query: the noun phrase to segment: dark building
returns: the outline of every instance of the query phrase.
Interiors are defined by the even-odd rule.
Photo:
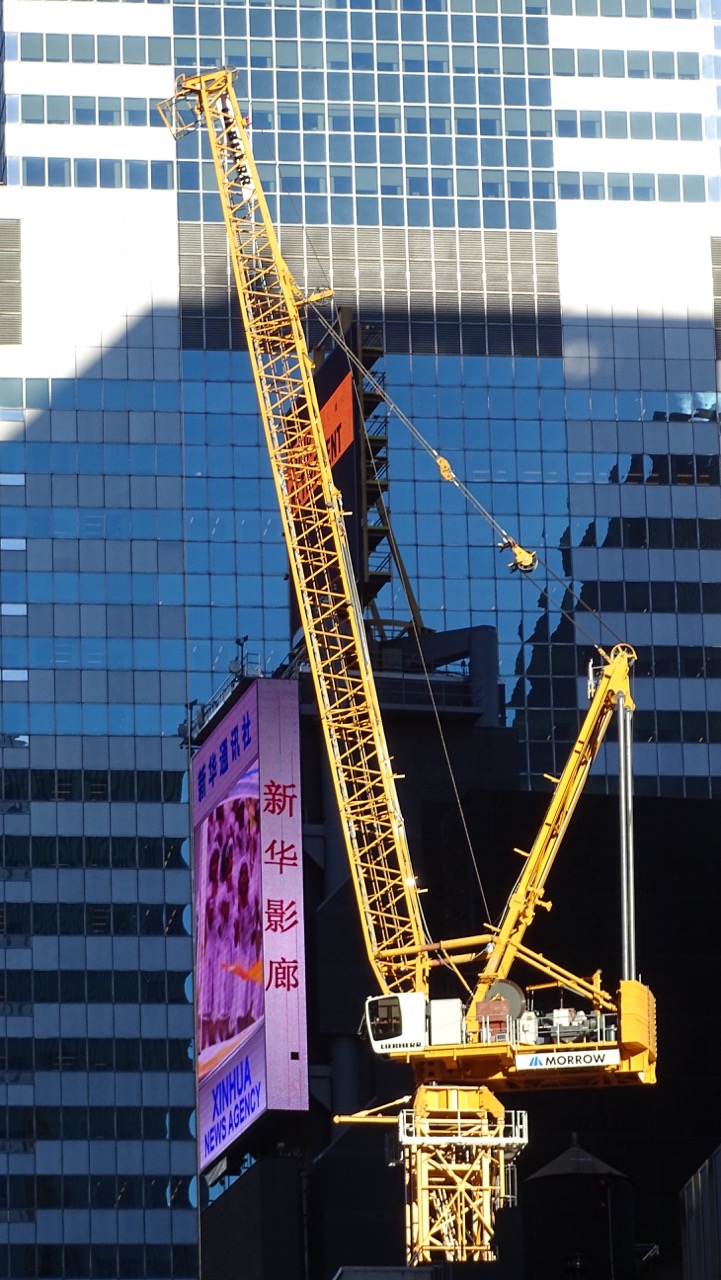
[[[713,1096],[713,1027],[706,975],[719,963],[719,942],[701,938],[691,886],[713,877],[716,804],[639,798],[636,802],[638,960],[642,974],[657,996],[660,1015],[659,1082],[655,1087],[514,1094],[507,1103],[529,1110],[530,1143],[518,1162],[519,1208],[499,1217],[499,1262],[481,1273],[499,1280],[531,1280],[552,1272],[560,1249],[588,1260],[589,1274],[603,1276],[597,1251],[610,1248],[617,1276],[658,1254],[665,1269],[647,1273],[680,1278],[679,1188],[706,1152],[710,1100]],[[276,1160],[287,1159],[291,1222],[299,1213],[305,1224],[302,1249],[303,1280],[331,1280],[341,1268],[352,1277],[370,1267],[404,1267],[404,1187],[394,1131],[332,1126],[332,1116],[403,1095],[410,1082],[402,1069],[378,1061],[357,1032],[370,980],[314,712],[309,705],[304,716],[306,905],[309,928],[311,1112],[299,1126],[264,1145],[245,1144],[260,1164],[271,1162],[267,1181],[255,1164],[251,1182],[246,1172],[200,1218],[214,1259],[225,1213],[232,1219],[263,1194],[262,1221],[272,1220]],[[403,779],[400,788],[433,936],[478,928],[482,908],[475,872],[463,843],[433,718],[427,708],[402,709],[384,704],[391,751]],[[620,967],[621,939],[617,800],[590,794],[581,800],[548,885],[554,909],[533,921],[533,948],[582,974],[601,966],[605,985],[613,991]],[[491,914],[501,911],[517,870],[513,848],[529,846],[546,810],[544,797],[510,788],[515,749],[512,733],[479,728],[468,709],[457,707],[442,719]],[[591,1153],[589,1178],[583,1178],[585,1153],[563,1153],[574,1130]],[[701,979],[691,983],[674,957],[687,956]],[[683,1122],[669,1127],[666,1118],[683,1094]],[[577,1244],[563,1230],[571,1200]],[[261,1269],[268,1245],[260,1239],[251,1266]],[[684,875],[673,869],[678,849],[684,848]],[[694,1043],[693,1070],[689,1075],[688,1042]],[[525,1232],[525,1264],[518,1244]]]
[[[702,1280],[718,1271],[721,1254],[721,1148],[717,1147],[712,1153],[695,1171],[682,1190],[681,1197],[683,1260],[683,1280]]]

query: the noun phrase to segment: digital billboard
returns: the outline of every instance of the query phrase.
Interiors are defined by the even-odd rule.
[[[293,681],[259,680],[236,702],[198,748],[193,758],[193,800],[196,964],[196,1066],[198,1074],[198,1134],[201,1170],[214,1163],[264,1112],[308,1109],[301,833],[298,687]]]

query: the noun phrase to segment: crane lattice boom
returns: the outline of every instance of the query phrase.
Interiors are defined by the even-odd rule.
[[[372,675],[339,494],[333,482],[301,316],[303,301],[281,254],[247,138],[246,128],[233,88],[230,70],[183,78],[175,97],[160,108],[176,138],[203,120],[207,126],[227,230],[231,256],[302,622],[368,954],[382,991],[427,990],[426,935]]]

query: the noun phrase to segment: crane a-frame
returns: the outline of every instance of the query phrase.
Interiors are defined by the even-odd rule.
[[[409,1262],[492,1259],[494,1214],[512,1195],[511,1161],[527,1141],[525,1113],[507,1111],[495,1094],[503,1090],[653,1082],[656,1074],[655,1006],[651,992],[634,977],[635,961],[630,959],[616,998],[601,988],[600,973],[582,980],[526,947],[523,938],[537,908],[550,906],[544,895],[547,876],[615,708],[626,718],[633,708],[628,676],[636,654],[623,643],[605,655],[585,721],[499,925],[486,924],[475,936],[434,943],[425,925],[383,727],[345,529],[341,496],[333,482],[302,322],[302,308],[327,294],[303,297],[281,254],[233,86],[232,70],[183,77],[160,111],[176,138],[203,122],[207,126],[241,309],[290,562],[367,953],[380,993],[367,1002],[366,1019],[373,1050],[412,1065],[417,1085],[411,1106],[400,1114],[400,1134],[406,1173],[406,1242]],[[575,994],[588,1010],[555,1009],[545,1016],[526,1006],[523,992],[507,977],[516,960],[541,973],[546,984]],[[431,971],[442,966],[456,973],[464,995],[447,1001],[430,999]],[[518,567],[529,568],[534,557],[510,543]]]

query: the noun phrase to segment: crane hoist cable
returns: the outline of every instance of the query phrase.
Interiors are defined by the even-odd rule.
[[[422,434],[411,420],[393,400],[383,385],[362,363],[339,330],[316,305],[311,304],[314,317],[344,352],[349,360],[362,374],[372,389],[383,401],[420,446],[435,462],[443,479],[451,483],[501,540],[498,545],[500,550],[511,550],[513,558],[508,565],[512,572],[520,571],[523,576],[530,576],[539,565],[573,600],[576,606],[591,615],[609,634],[616,642],[622,643],[623,639],[572,587],[535,551],[529,551],[519,545],[455,473],[447,460]],[[553,600],[548,589],[539,587],[539,594],[561,613],[587,640],[598,651],[599,645],[568,609]]]
[[[450,782],[466,845],[477,881],[485,917],[490,918],[489,907],[479,867],[462,804],[448,746],[422,645],[417,604],[409,601],[411,606],[409,627],[414,639],[418,657],[422,670]],[[369,448],[367,454],[377,483],[378,500],[382,505],[387,525],[390,526],[389,517],[382,494],[376,457],[373,449]],[[360,386],[358,381],[354,381],[354,392],[360,420],[363,421],[363,407],[361,401]],[[362,373],[366,374],[366,366],[356,357],[354,362]],[[349,345],[345,344],[346,354],[351,353],[356,356]],[[408,587],[403,573],[403,586]]]
[[[425,439],[412,422],[392,400],[379,382],[365,366],[347,342],[341,328],[329,321],[317,304],[307,300],[307,311],[312,311],[315,318],[367,380],[374,391],[378,394],[426,452],[434,458],[444,479],[452,483],[501,539],[499,550],[511,550],[513,558],[509,565],[512,570],[530,574],[538,565],[537,553],[523,549],[456,476],[447,460]],[[327,272],[307,228],[299,215],[299,220],[304,229],[305,242],[311,250],[325,283],[321,292],[326,295],[332,295],[332,289]],[[300,202],[295,202],[300,216]],[[320,291],[313,290],[314,297]]]
[[[329,320],[316,304],[309,303],[308,310],[313,312],[315,319],[345,353],[347,357],[421,447],[433,458],[443,478],[453,484],[469,505],[485,520],[500,539],[498,550],[510,550],[513,557],[508,566],[512,572],[518,571],[524,576],[531,575],[538,566],[573,599],[575,609],[580,609],[591,615],[616,643],[624,643],[624,638],[555,571],[535,550],[529,551],[519,545],[453,471],[448,460],[433,447],[389,395],[383,386],[363,364],[347,342],[341,328]],[[600,643],[581,625],[576,614],[553,599],[548,587],[538,587],[539,596],[560,613],[579,634],[597,651],[601,651]],[[326,267],[301,216],[300,205],[297,201],[298,220],[304,231],[304,239],[325,282],[323,292],[331,295],[332,291]],[[265,137],[265,131],[260,129],[255,131]],[[291,194],[288,199],[295,201]]]
[[[333,325],[318,307],[313,304],[309,308],[326,332],[343,351],[349,362],[410,433],[413,438],[436,463],[443,478],[453,484],[470,505],[482,516],[501,540],[499,549],[511,549],[514,558],[509,564],[510,572],[520,571],[525,578],[542,562],[537,554],[520,547],[463,482],[456,476],[447,460],[429,443],[415,425],[392,399],[384,386],[365,365],[347,341],[340,325]],[[491,917],[478,863],[463,809],[438,709],[424,656],[416,619],[412,610],[411,626],[423,671],[436,724],[467,848],[478,885],[486,919],[490,921]],[[600,646],[571,612],[560,603],[554,601],[548,588],[538,587],[539,595],[559,611],[593,648],[602,653]],[[615,639],[620,639],[606,623],[570,587],[548,564],[543,564],[547,574],[575,599],[576,603],[596,617]],[[375,470],[375,459],[370,449],[371,462]]]
[[[344,351],[347,359],[360,373],[363,379],[388,406],[420,446],[433,458],[443,478],[455,486],[465,499],[482,517],[500,539],[499,549],[512,551],[512,558],[509,564],[510,571],[518,571],[524,576],[530,575],[539,563],[538,554],[521,547],[455,474],[449,462],[427,441],[407,416],[394,403],[384,387],[365,366],[346,341],[340,324],[331,324],[316,304],[320,297],[317,293],[313,298],[302,299],[307,313],[312,313],[320,325]],[[487,919],[489,914],[486,898],[451,765],[443,732],[414,618],[413,628],[450,777],[467,844],[480,890]],[[547,574],[562,585],[564,591],[574,595],[573,590],[546,564]],[[576,618],[560,605],[560,611],[579,632],[585,632]],[[551,606],[555,604],[547,588],[541,592]],[[576,602],[592,612],[587,604],[576,595]],[[595,648],[599,647],[591,636],[586,637]],[[317,253],[314,253],[319,265],[323,269]],[[320,295],[327,298],[330,290]],[[423,926],[427,931],[427,924],[423,919]]]
[[[425,438],[408,416],[393,401],[382,384],[362,363],[345,339],[344,335],[328,320],[319,307],[312,305],[314,316],[326,331],[337,342],[348,358],[363,375],[374,392],[379,395],[414,439],[435,461],[444,479],[452,483],[502,540],[498,547],[511,550],[515,559],[510,568],[530,573],[538,563],[536,554],[521,548],[511,536],[454,473],[447,460]]]
[[[485,520],[500,539],[499,550],[510,550],[513,558],[509,563],[510,571],[530,575],[539,566],[573,599],[575,607],[589,613],[616,643],[624,643],[624,638],[558,574],[535,550],[529,551],[519,545],[460,479],[454,473],[447,459],[436,450],[392,399],[382,385],[364,365],[346,341],[341,328],[329,320],[316,304],[311,303],[307,309],[313,311],[315,319],[345,353],[347,357],[368,381],[370,385],[416,441],[435,461],[443,478],[453,484],[473,509]],[[538,594],[554,608],[600,653],[600,646],[578,620],[576,615],[552,599],[549,589],[541,587]],[[302,219],[300,205],[297,201],[299,221],[304,230],[304,238],[321,275],[325,279],[324,292],[332,293],[329,277],[325,266]],[[260,136],[265,136],[265,130],[259,129]]]

